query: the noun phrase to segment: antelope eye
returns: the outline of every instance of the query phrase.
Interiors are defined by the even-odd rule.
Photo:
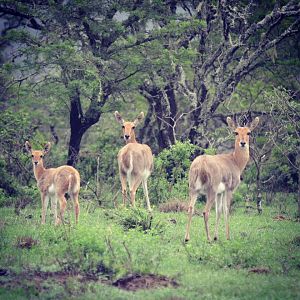
[[[122,128],[125,129],[125,126],[123,124]]]
[[[235,135],[238,135],[238,132],[234,132]]]
[[[251,135],[251,132],[247,132],[247,135]]]
[[[40,158],[43,158],[43,155],[40,155]]]
[[[35,155],[31,155],[32,159],[34,156]]]
[[[135,126],[133,126],[132,129],[135,129]]]

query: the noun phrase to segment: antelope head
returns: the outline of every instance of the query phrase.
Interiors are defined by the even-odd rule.
[[[241,149],[249,149],[249,138],[251,133],[259,123],[259,118],[257,117],[251,122],[249,126],[241,127],[237,126],[233,120],[229,117],[227,117],[227,122],[228,126],[232,129],[236,136],[235,142],[235,146]]]
[[[46,143],[43,150],[33,150],[31,145],[27,140],[25,143],[25,148],[27,152],[31,155],[32,159],[33,166],[35,167],[39,165],[43,165],[43,159],[46,153],[48,153],[51,147],[51,143],[50,142]]]
[[[135,137],[135,128],[141,121],[144,117],[144,113],[142,112],[139,114],[133,122],[128,121],[124,121],[124,119],[123,119],[118,111],[117,110],[114,114],[117,121],[119,123],[122,125],[123,135],[123,137],[126,143],[131,142],[136,142]]]

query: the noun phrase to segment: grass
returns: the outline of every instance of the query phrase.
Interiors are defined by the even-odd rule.
[[[151,221],[143,209],[97,209],[90,213],[83,203],[79,226],[67,225],[55,227],[49,217],[46,225],[40,226],[40,209],[32,207],[23,209],[17,216],[12,208],[0,208],[0,299],[161,299],[295,299],[300,297],[300,223],[292,219],[296,208],[295,202],[288,207],[281,221],[273,218],[280,214],[276,206],[266,208],[261,216],[254,212],[245,215],[243,207],[236,209],[230,218],[231,236],[230,242],[225,239],[224,224],[220,223],[219,234],[220,238],[218,242],[208,243],[205,238],[203,219],[197,215],[192,219],[191,240],[187,245],[183,241],[187,217],[185,212],[171,213],[162,213],[155,209]],[[141,289],[134,292],[120,289],[111,285],[114,281],[130,274],[155,274],[165,276],[176,281],[178,286],[153,289]],[[212,232],[214,221],[214,213],[210,220]],[[129,227],[131,221],[135,225]],[[197,207],[201,211],[202,205]]]

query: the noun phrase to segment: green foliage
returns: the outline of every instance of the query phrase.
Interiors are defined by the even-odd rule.
[[[162,233],[164,228],[164,224],[159,221],[153,220],[153,214],[144,209],[140,208],[128,208],[130,209],[124,208],[126,209],[121,209],[114,211],[112,211],[110,216],[118,222],[125,230],[136,229],[140,230],[146,233],[155,234]]]
[[[24,168],[27,158],[27,157],[23,152],[24,142],[29,139],[32,130],[30,122],[29,112],[21,110],[16,112],[11,109],[0,111],[0,176],[1,178],[0,187],[6,196],[2,197],[1,205],[5,205],[5,198],[7,198],[7,203],[11,203],[10,197],[22,195],[23,187],[22,183],[26,183],[26,175],[24,175]]]
[[[241,182],[237,189],[234,191],[233,198],[233,204],[238,203],[239,205],[243,205],[245,203],[247,196],[248,198],[251,194],[251,193],[247,184],[243,182]]]
[[[269,140],[274,140],[274,144],[269,161],[271,161],[263,168],[263,180],[267,181],[266,189],[274,189],[277,191],[296,192],[299,184],[299,161],[298,161],[300,141],[299,128],[300,124],[297,120],[300,112],[300,105],[293,97],[290,92],[283,88],[274,88],[270,91],[266,91],[262,94],[265,101],[270,101],[273,106],[270,113],[271,125],[265,132],[259,135],[263,137],[258,138],[258,147],[262,147]],[[267,180],[271,178],[273,180]]]
[[[155,204],[161,203],[173,198],[185,199],[188,194],[188,172],[194,153],[200,150],[200,148],[188,142],[178,142],[169,148],[162,151],[154,160],[154,171],[149,180],[149,186],[151,197],[151,202]]]

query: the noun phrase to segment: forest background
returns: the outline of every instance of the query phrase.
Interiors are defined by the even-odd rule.
[[[157,207],[171,201],[187,202],[188,196],[188,171],[191,161],[198,155],[205,153],[211,154],[225,152],[232,148],[234,137],[226,125],[226,117],[231,116],[241,125],[245,125],[259,115],[260,123],[251,138],[251,160],[244,173],[242,182],[234,197],[234,205],[256,206],[258,213],[263,213],[264,207],[278,202],[283,208],[292,202],[295,219],[300,215],[300,1],[162,1],[158,0],[112,1],[50,0],[20,1],[0,0],[1,50],[0,127],[0,207],[13,207],[17,215],[27,207],[39,205],[39,195],[33,175],[30,157],[24,150],[24,141],[29,140],[35,148],[42,149],[47,140],[53,144],[46,166],[73,165],[78,169],[82,179],[80,199],[82,204],[95,208],[115,208],[121,203],[120,187],[116,156],[124,142],[121,136],[121,128],[114,119],[113,112],[118,110],[125,120],[133,120],[141,111],[145,111],[145,120],[137,130],[137,141],[150,145],[155,157],[154,171],[149,180],[150,203]]]
[[[150,184],[154,204],[167,200],[157,190],[172,190],[179,179],[185,178],[189,165],[181,156],[189,160],[203,152],[221,152],[231,147],[233,138],[225,128],[227,115],[233,116],[239,124],[244,125],[257,115],[262,119],[259,128],[254,134],[252,144],[252,161],[245,174],[245,182],[252,194],[251,199],[263,196],[266,202],[271,202],[275,192],[297,193],[300,213],[299,152],[299,3],[295,1],[237,1],[88,1],[37,1],[30,4],[25,1],[1,1],[2,27],[1,50],[1,162],[1,201],[27,192],[23,190],[33,183],[29,159],[23,150],[24,140],[31,140],[36,147],[42,147],[47,140],[54,144],[53,153],[48,164],[52,166],[66,163],[75,166],[80,170],[85,188],[99,202],[112,203],[112,197],[119,188],[117,177],[116,155],[123,143],[119,126],[113,119],[113,112],[118,109],[126,119],[131,120],[142,110],[146,113],[145,123],[138,130],[138,141],[150,145],[157,159],[153,182],[164,168],[164,182]],[[177,143],[174,150],[177,154],[165,154]]]

